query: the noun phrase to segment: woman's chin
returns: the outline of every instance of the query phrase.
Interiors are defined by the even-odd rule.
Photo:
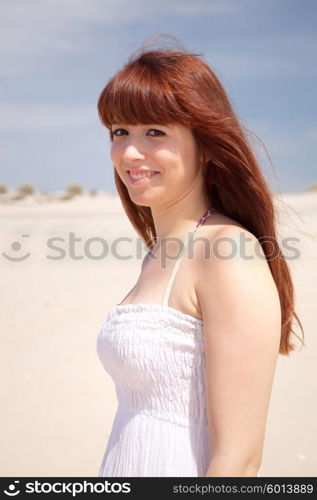
[[[132,201],[136,204],[142,206],[150,206],[155,205],[156,201],[153,197],[148,194],[144,193],[137,193],[129,191],[129,195],[131,200]]]
[[[141,199],[140,197],[136,197],[135,199],[131,197],[132,202],[139,206],[151,207],[154,206],[154,202],[152,202],[149,200]]]

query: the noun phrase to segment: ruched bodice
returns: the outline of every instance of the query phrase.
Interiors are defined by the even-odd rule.
[[[203,320],[168,306],[168,298],[179,260],[177,264],[174,268],[161,304],[140,303],[134,304],[117,304],[112,307],[97,336],[97,351],[102,364],[115,383],[118,406],[112,428],[99,472],[99,476],[120,476],[124,477],[141,476],[205,476],[211,457],[205,396],[205,360]]]
[[[172,309],[153,304],[128,304],[115,306],[110,312],[108,321],[101,330],[98,341],[98,349],[104,367],[116,382],[118,404],[122,408],[126,408],[137,412],[166,420],[179,425],[196,425],[201,421],[206,422],[205,415],[203,373],[205,364],[202,322]]]
[[[205,474],[210,460],[210,452],[205,399],[205,386],[204,382],[205,360],[202,321],[175,309],[157,304],[126,304],[113,306],[99,333],[97,348],[102,364],[115,382],[118,407],[112,431],[99,476],[201,476]],[[148,447],[148,461],[137,461],[138,454],[144,455],[146,447]]]

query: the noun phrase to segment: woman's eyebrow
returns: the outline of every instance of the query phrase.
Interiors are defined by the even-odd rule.
[[[142,124],[140,125],[145,127],[148,126],[152,126],[165,127],[169,129],[172,129],[172,126],[171,125],[161,124],[152,123],[150,124]],[[116,123],[111,123],[111,127],[114,126],[120,125]]]

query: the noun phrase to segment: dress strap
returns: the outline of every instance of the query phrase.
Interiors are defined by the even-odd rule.
[[[176,263],[174,267],[171,275],[167,285],[165,291],[163,298],[162,305],[167,306],[168,306],[169,297],[172,286],[182,258],[188,246],[189,240],[189,233],[188,232],[186,240],[186,244],[184,244],[178,256],[177,257]],[[194,234],[198,227],[204,224],[205,220],[210,216],[211,216],[214,211],[214,209],[208,209],[206,213],[201,217],[197,223],[195,228],[192,234]]]

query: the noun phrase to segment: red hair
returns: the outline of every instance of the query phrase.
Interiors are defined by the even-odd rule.
[[[205,191],[211,206],[241,224],[259,240],[265,254],[279,294],[282,321],[279,353],[286,355],[296,347],[290,340],[291,332],[297,337],[291,325],[295,317],[304,336],[301,323],[294,309],[294,291],[290,270],[277,241],[275,226],[275,210],[272,196],[256,159],[222,85],[208,64],[201,59],[199,54],[194,54],[183,49],[179,50],[162,49],[150,50],[141,49],[136,55],[130,57],[122,69],[113,76],[102,91],[98,101],[98,113],[103,124],[109,129],[111,142],[113,138],[111,128],[111,123],[124,123],[133,125],[150,123],[163,124],[179,123],[191,129],[199,147],[201,155]],[[149,248],[153,247],[156,235],[150,207],[136,205],[130,198],[126,187],[115,170],[115,183],[124,208],[131,223]],[[274,258],[269,257],[272,253],[272,244]]]

